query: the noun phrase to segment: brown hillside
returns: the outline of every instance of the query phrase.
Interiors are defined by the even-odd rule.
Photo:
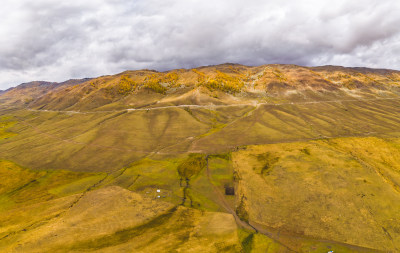
[[[163,72],[149,70],[126,71],[117,75],[55,83],[35,82],[25,84],[9,90],[0,95],[3,104],[26,105],[30,108],[35,109],[83,111],[98,110],[110,110],[175,105],[207,105],[240,103],[247,104],[282,101],[333,100],[346,97],[351,98],[397,97],[400,92],[400,71],[360,68],[347,68],[338,66],[304,67],[293,65],[265,65],[254,67],[232,64],[222,64],[222,65],[202,67],[195,69],[180,69]]]

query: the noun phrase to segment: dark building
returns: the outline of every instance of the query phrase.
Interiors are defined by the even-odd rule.
[[[230,186],[225,186],[225,195],[234,195],[235,194],[234,187]]]

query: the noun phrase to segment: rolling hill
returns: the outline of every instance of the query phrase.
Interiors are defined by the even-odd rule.
[[[291,65],[267,65],[252,67],[235,64],[221,65],[159,72],[151,70],[127,71],[116,75],[68,81],[62,83],[34,82],[24,84],[0,93],[0,173],[3,179],[0,185],[0,252],[163,252],[329,252],[400,252],[400,85],[400,71],[332,66],[306,67]]]

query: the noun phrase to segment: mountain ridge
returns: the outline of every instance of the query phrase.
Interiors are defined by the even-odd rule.
[[[237,63],[221,63],[223,64],[207,65],[203,65],[195,68],[203,68],[220,66],[227,65],[236,66],[255,67],[273,65],[282,65],[302,67],[309,68],[330,68],[347,69],[362,70],[366,70],[372,72],[377,71],[396,72],[400,72],[400,70],[385,68],[360,67],[349,67],[338,65],[330,65],[310,66],[306,66],[294,64],[266,64],[254,66],[241,64]],[[0,93],[9,91],[18,87],[33,83],[39,83],[60,84],[65,83],[74,80],[88,80],[96,78],[85,77],[83,78],[74,78],[59,82],[53,81],[37,80],[24,82],[8,88],[4,90],[0,90]],[[145,69],[129,70],[125,70],[119,73],[100,76],[101,77],[111,76],[124,74],[125,72],[138,71],[150,71],[158,73],[164,73],[176,70],[183,69],[189,70],[193,68],[183,68],[164,70],[159,70],[149,69],[143,68]]]
[[[248,66],[237,64],[228,63],[218,65],[204,66],[192,69],[177,69],[160,72],[146,69],[141,70],[125,71],[115,75],[108,75],[95,78],[73,79],[61,83],[41,82],[32,82],[19,85],[0,94],[0,99],[5,105],[24,106],[34,109],[67,110],[99,110],[143,107],[149,104],[163,104],[165,99],[170,104],[183,104],[178,98],[185,94],[188,98],[193,90],[197,90],[197,97],[192,97],[189,104],[207,103],[212,104],[229,104],[239,100],[243,103],[253,103],[271,101],[289,100],[295,102],[303,98],[320,100],[324,97],[336,98],[357,96],[366,98],[396,96],[400,95],[400,71],[395,70],[334,66],[305,67],[296,65],[274,64],[255,66]],[[202,97],[204,101],[200,101],[198,97]]]

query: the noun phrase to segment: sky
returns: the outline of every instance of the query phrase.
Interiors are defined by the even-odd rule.
[[[0,90],[25,82],[37,80],[62,81],[73,78],[93,77],[121,72],[125,70],[152,69],[161,71],[178,68],[188,68],[225,63],[236,63],[248,65],[276,64],[294,64],[306,66],[333,65],[400,69],[400,0],[394,0],[225,0],[71,0],[67,1],[51,0],[2,0],[0,10]]]

